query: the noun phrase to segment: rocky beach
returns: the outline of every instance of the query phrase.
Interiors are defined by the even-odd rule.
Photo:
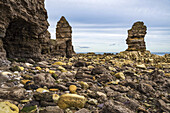
[[[156,55],[147,50],[144,39],[147,32],[147,28],[145,24],[139,21],[134,23],[131,29],[128,30],[128,34],[126,42],[128,46],[126,50],[116,54],[109,53],[97,54],[90,52],[85,54],[81,53],[77,54],[74,50],[72,43],[72,28],[64,16],[61,17],[56,26],[56,39],[50,39],[50,34],[47,29],[49,25],[47,19],[47,12],[44,6],[44,0],[18,0],[17,2],[13,0],[1,0],[0,3],[0,60],[0,113],[170,113],[170,54],[166,54],[162,56]]]

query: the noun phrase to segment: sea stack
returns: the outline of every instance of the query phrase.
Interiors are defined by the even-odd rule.
[[[52,50],[54,51],[53,53],[64,56],[69,57],[73,57],[71,56],[75,53],[73,49],[72,42],[72,28],[69,24],[67,20],[66,20],[64,16],[62,16],[60,20],[57,22],[56,31],[56,38],[54,48],[56,48]]]
[[[144,51],[146,50],[146,46],[145,43],[144,38],[147,32],[146,33],[147,28],[144,24],[143,22],[136,22],[136,24],[135,22],[130,30],[128,30],[128,37],[126,41],[126,42],[128,45],[128,49],[125,51]]]

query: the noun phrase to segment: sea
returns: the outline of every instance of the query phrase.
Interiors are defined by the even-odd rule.
[[[170,54],[170,52],[152,52],[150,53],[155,54],[161,56],[162,56],[166,54]],[[115,54],[120,52],[94,52],[92,53],[98,54],[111,53]],[[88,52],[75,52],[78,53],[90,53]]]

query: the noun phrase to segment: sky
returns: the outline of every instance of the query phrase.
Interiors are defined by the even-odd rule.
[[[48,21],[50,25],[48,29],[51,34],[51,38],[55,40],[55,33],[56,25],[59,20],[61,16],[65,16],[69,23],[72,27],[72,40],[75,52],[118,52],[123,51],[127,49],[126,39],[128,35],[127,30],[131,28],[134,22],[143,21],[147,28],[147,33],[145,37],[146,48],[152,52],[170,52],[170,0],[45,0],[45,6],[47,10],[48,14]]]

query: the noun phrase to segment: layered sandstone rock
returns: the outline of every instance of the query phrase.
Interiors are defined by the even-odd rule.
[[[128,45],[128,49],[125,51],[145,51],[146,49],[144,38],[146,34],[147,27],[145,26],[143,22],[136,22],[136,24],[135,22],[130,30],[128,30],[128,37],[126,41],[126,42]]]
[[[32,58],[37,60],[41,58],[42,52],[44,48],[45,50],[47,46],[43,46],[48,44],[49,43],[50,35],[47,29],[49,25],[47,21],[47,13],[45,8],[44,7],[44,0],[16,0],[18,1],[12,0],[1,0],[0,3],[0,54],[0,59],[5,59],[6,57],[11,58]]]
[[[72,28],[69,24],[67,20],[66,20],[64,16],[62,16],[60,20],[58,22],[56,28],[57,26],[56,31],[56,40],[51,40],[53,46],[52,49],[52,53],[56,55],[61,55],[69,57],[73,57],[71,56],[75,53],[73,49],[72,42]]]
[[[74,52],[73,50],[72,41],[71,36],[72,38],[72,28],[64,17],[63,16],[59,22],[58,21],[56,32],[56,40],[51,40],[50,38],[50,34],[47,29],[48,29],[49,24],[47,21],[47,12],[45,8],[44,7],[44,0],[16,0],[18,1],[12,0],[1,0],[0,3],[0,57],[0,64],[2,64],[2,62],[7,61],[6,58],[18,58],[23,59],[31,58],[35,60],[41,60],[42,56],[48,54],[62,55],[63,56],[71,57]]]

